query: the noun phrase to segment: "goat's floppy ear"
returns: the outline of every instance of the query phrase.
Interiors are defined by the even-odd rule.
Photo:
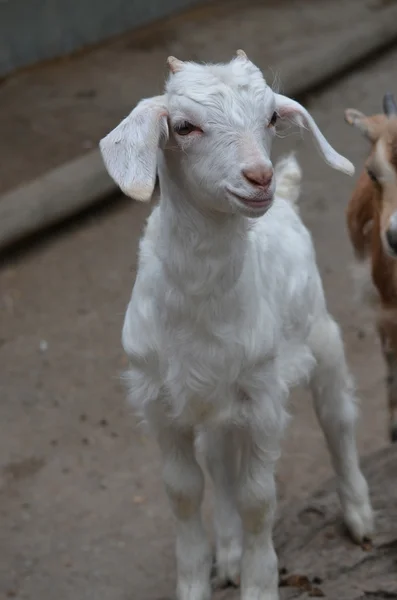
[[[386,116],[381,114],[368,117],[361,112],[355,109],[345,109],[345,121],[350,125],[356,128],[367,138],[372,142],[376,142],[380,135],[382,127],[387,120]]]
[[[353,164],[347,159],[335,151],[326,139],[307,110],[297,102],[285,96],[279,94],[275,94],[276,104],[276,110],[280,118],[291,118],[298,126],[305,126],[309,128],[326,163],[335,169],[343,172],[349,175],[353,175],[355,170]]]
[[[139,201],[149,201],[153,193],[156,179],[157,165],[157,151],[162,140],[168,136],[167,111],[164,96],[142,100],[130,114],[112,131],[99,142],[100,150],[106,167],[109,174],[125,194]]]

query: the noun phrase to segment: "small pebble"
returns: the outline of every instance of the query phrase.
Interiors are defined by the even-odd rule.
[[[39,346],[41,352],[46,352],[48,349],[48,342],[45,340],[41,340]]]
[[[366,552],[369,552],[373,550],[373,546],[371,540],[367,539],[366,539],[362,542],[361,546],[362,550]]]
[[[142,504],[145,500],[145,498],[146,497],[137,495],[138,496],[134,496],[133,500],[134,504]]]
[[[317,587],[313,587],[308,593],[309,597],[324,597],[325,595],[323,591],[319,588]]]

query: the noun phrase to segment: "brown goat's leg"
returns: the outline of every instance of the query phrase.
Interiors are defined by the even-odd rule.
[[[389,415],[389,431],[391,442],[397,442],[397,357],[395,341],[396,326],[379,325],[379,331],[383,354],[386,365],[386,380]]]

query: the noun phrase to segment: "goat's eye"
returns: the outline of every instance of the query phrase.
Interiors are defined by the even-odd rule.
[[[202,130],[198,127],[189,122],[185,121],[185,122],[179,124],[174,127],[174,132],[181,136],[186,136],[193,132],[194,131],[200,131]]]
[[[369,177],[373,183],[378,183],[378,180],[376,176],[373,171],[369,168],[367,168],[367,173]]]
[[[278,115],[276,111],[272,114],[272,116],[268,124],[269,127],[273,127],[276,123],[278,118]]]

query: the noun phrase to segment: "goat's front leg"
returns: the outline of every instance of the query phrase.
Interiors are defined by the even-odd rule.
[[[279,599],[278,590],[278,576],[277,557],[273,546],[272,533],[276,507],[276,491],[274,474],[275,460],[277,442],[270,447],[269,441],[264,432],[250,430],[238,432],[241,444],[241,459],[240,472],[237,482],[236,496],[243,527],[243,550],[241,570],[241,600],[275,600]]]
[[[230,429],[217,428],[213,430],[207,430],[203,436],[204,441],[207,467],[214,485],[215,505],[214,524],[216,543],[216,569],[215,586],[222,588],[229,585],[238,586],[240,582],[240,568],[242,549],[241,522],[236,503],[236,494],[237,460],[236,433]]]
[[[369,496],[367,483],[360,470],[355,438],[356,406],[352,381],[346,364],[343,343],[338,326],[330,316],[326,314],[314,324],[309,340],[310,345],[317,362],[312,378],[311,385],[317,416],[325,435],[335,471],[338,478],[339,495],[346,525],[355,541],[361,543],[373,533],[373,516]]]
[[[397,330],[395,326],[381,323],[379,326],[379,331],[383,355],[386,365],[386,380],[389,415],[389,431],[391,442],[397,442],[397,357],[395,347],[397,340]]]
[[[194,435],[192,430],[178,428],[174,422],[168,419],[161,408],[153,404],[147,412],[148,420],[155,431],[162,455],[163,465],[163,480],[173,513],[176,519],[177,600],[210,600],[211,593],[210,578],[212,559],[211,549],[202,523],[201,510],[204,488],[204,478],[203,473],[196,459],[194,445]]]

